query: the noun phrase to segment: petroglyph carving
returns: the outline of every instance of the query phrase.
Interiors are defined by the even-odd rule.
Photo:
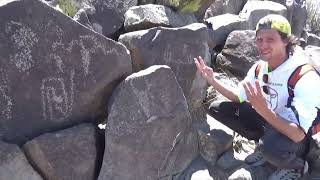
[[[79,48],[80,47],[81,58],[82,60],[82,65],[84,72],[85,76],[89,74],[89,69],[91,61],[91,54],[96,53],[96,51],[101,51],[104,55],[113,54],[117,54],[117,50],[114,48],[106,50],[106,47],[100,43],[98,43],[97,37],[89,35],[83,35],[85,36],[80,36],[79,40],[73,40],[71,41],[66,49],[70,54],[75,47]]]
[[[10,38],[12,42],[15,49],[14,55],[10,55],[10,61],[15,64],[19,72],[25,72],[29,70],[34,64],[35,63],[32,57],[32,49],[34,44],[38,42],[38,38],[31,28],[24,25],[18,22],[10,21],[12,22],[7,23],[6,27],[5,28],[6,33],[10,35]]]
[[[4,69],[0,68],[0,120],[11,119],[12,117],[12,109],[13,103],[12,98],[8,95],[10,91],[8,76]]]
[[[56,121],[60,121],[64,119],[69,115],[70,115],[72,111],[72,107],[74,99],[74,81],[73,83],[74,75],[74,70],[71,71],[70,85],[70,89],[71,90],[67,91],[65,80],[62,78],[57,78],[51,77],[43,79],[41,87],[41,91],[43,107],[43,116],[45,120]]]
[[[190,46],[186,44],[182,45],[184,46],[172,44],[167,44],[164,51],[164,61],[167,63],[173,63],[171,62],[182,64],[190,64],[192,62],[193,56],[189,53],[190,51]],[[178,58],[181,57],[176,55],[172,50],[172,49],[176,49],[176,52],[180,52],[186,56],[187,56],[187,59],[183,58]],[[172,60],[173,58],[174,60],[174,61]],[[172,48],[173,47],[175,48]]]

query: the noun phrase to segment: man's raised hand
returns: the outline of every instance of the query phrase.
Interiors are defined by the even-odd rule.
[[[201,74],[204,79],[206,79],[206,81],[210,84],[212,84],[214,81],[214,74],[213,69],[205,64],[204,61],[200,55],[198,58],[194,58],[195,63],[198,70]]]

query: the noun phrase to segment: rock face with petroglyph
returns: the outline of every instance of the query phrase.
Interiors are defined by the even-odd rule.
[[[187,103],[181,88],[178,84],[173,72],[168,66],[160,66],[156,65],[131,75],[124,80],[115,90],[109,105],[109,114],[106,126],[105,135],[106,139],[104,159],[98,180],[128,180],[137,179],[152,180],[160,178],[161,179],[169,179],[170,175],[175,175],[177,178],[183,169],[184,170],[197,155],[197,138],[196,133],[191,126],[191,117],[188,111]]]
[[[103,115],[106,101],[116,83],[124,77],[131,73],[131,64],[129,52],[124,46],[86,28],[42,2],[37,0],[20,0],[0,5],[0,108],[0,138],[10,142],[23,143],[27,140],[45,132],[59,129],[77,123],[85,121],[92,121],[98,116]]]
[[[183,90],[189,105],[189,109],[193,109],[200,106],[205,95],[206,83],[197,71],[193,59],[196,56],[202,56],[207,63],[210,64],[210,58],[208,40],[209,40],[208,36],[207,27],[203,24],[196,23],[179,28],[170,28],[158,27],[147,30],[137,31],[121,35],[119,39],[130,51],[132,56],[132,62],[134,71],[138,71],[147,67],[154,65],[167,65],[173,69],[179,83]]]

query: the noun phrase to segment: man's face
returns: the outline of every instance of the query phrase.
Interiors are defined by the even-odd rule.
[[[262,29],[257,32],[256,39],[256,46],[259,54],[262,60],[273,63],[275,63],[278,61],[282,61],[283,58],[287,56],[286,53],[286,47],[288,43],[282,40],[280,35],[276,30],[272,29]]]

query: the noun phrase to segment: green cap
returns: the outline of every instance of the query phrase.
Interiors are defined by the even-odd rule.
[[[257,24],[256,29],[256,33],[258,30],[265,29],[274,29],[279,31],[287,35],[287,36],[291,35],[291,28],[290,24],[286,18],[280,15],[276,14],[270,14],[266,16],[262,18],[261,18]]]

